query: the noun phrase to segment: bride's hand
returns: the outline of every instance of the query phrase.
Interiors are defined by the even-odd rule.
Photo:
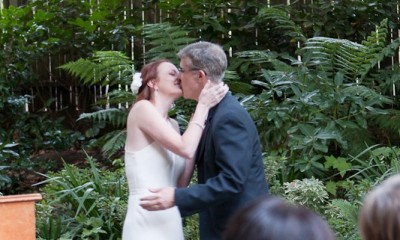
[[[199,104],[203,104],[209,108],[211,108],[220,102],[224,96],[225,96],[229,89],[229,88],[226,84],[222,82],[218,84],[212,84],[210,80],[209,79],[200,94],[199,99]]]

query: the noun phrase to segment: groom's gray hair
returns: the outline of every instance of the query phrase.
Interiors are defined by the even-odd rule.
[[[194,43],[188,45],[182,49],[177,53],[178,58],[182,59],[184,58],[188,59],[189,69],[202,70],[206,73],[208,79],[215,83],[223,82],[224,75],[227,68],[227,57],[222,47],[219,45],[210,42],[202,41]]]

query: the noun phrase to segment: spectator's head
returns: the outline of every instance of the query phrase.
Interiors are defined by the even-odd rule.
[[[272,240],[331,240],[335,239],[334,235],[328,224],[317,214],[305,207],[289,205],[281,199],[276,197],[263,197],[237,212],[228,223],[223,240],[257,240],[255,239]]]
[[[400,175],[395,175],[385,180],[368,193],[365,199],[359,215],[359,229],[363,240],[400,240]]]

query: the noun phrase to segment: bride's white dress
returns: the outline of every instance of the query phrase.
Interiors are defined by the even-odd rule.
[[[154,142],[139,151],[129,151],[125,150],[125,168],[129,189],[128,209],[123,228],[122,240],[184,240],[181,216],[177,207],[159,211],[148,211],[142,208],[139,204],[139,199],[143,196],[151,194],[147,189],[169,186],[176,186],[179,177],[184,169],[185,163],[184,159],[161,146],[158,143]]]

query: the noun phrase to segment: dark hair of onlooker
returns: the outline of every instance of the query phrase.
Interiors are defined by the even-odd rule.
[[[359,229],[363,240],[400,240],[400,175],[398,174],[388,178],[369,192],[365,198],[363,206],[360,211],[359,218]]]
[[[268,196],[270,197],[264,197],[252,203],[246,207],[240,210],[232,217],[227,226],[223,239],[226,240],[334,240],[335,236],[329,226],[322,217],[305,207],[290,205],[280,198]]]

